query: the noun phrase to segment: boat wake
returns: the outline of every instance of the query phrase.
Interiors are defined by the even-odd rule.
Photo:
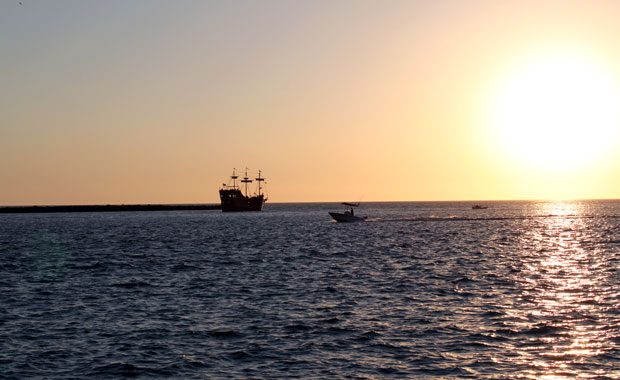
[[[593,215],[562,215],[551,214],[547,215],[516,216],[494,217],[478,217],[456,216],[424,216],[395,218],[367,218],[365,222],[431,222],[454,221],[473,221],[516,220],[522,220],[545,219],[553,218],[570,219],[590,219],[597,218],[620,219],[620,215],[595,216]]]

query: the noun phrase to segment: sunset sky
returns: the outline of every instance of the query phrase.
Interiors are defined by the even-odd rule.
[[[219,203],[218,189],[235,168],[256,174],[259,168],[267,179],[269,202],[475,200],[620,198],[620,1],[359,1],[160,1],[156,0],[56,1],[0,1],[0,205],[150,203]]]

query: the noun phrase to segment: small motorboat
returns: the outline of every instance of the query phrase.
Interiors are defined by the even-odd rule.
[[[344,223],[359,222],[364,222],[367,218],[366,216],[362,217],[355,215],[354,211],[354,207],[358,207],[360,203],[351,203],[343,202],[342,204],[347,207],[342,213],[334,212],[329,212],[329,215],[337,222]]]
[[[472,209],[477,210],[487,209],[489,207],[487,206],[479,205],[476,205],[472,206]]]

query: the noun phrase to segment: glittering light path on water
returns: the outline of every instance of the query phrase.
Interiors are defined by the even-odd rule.
[[[599,246],[604,230],[596,229],[578,217],[565,218],[561,215],[578,215],[582,211],[575,205],[560,204],[552,212],[557,217],[532,220],[521,239],[519,246],[521,259],[513,278],[520,291],[517,298],[502,306],[511,319],[506,324],[509,331],[525,335],[525,339],[509,344],[507,348],[515,353],[514,362],[532,367],[522,372],[523,377],[535,379],[595,378],[603,374],[610,378],[620,377],[620,370],[609,359],[617,357],[618,351],[615,343],[620,335],[620,314],[608,312],[617,308],[618,298],[616,259]]]

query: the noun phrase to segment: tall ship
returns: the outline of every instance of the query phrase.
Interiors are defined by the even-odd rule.
[[[249,184],[253,182],[248,176],[246,167],[245,175],[241,181],[241,186],[237,184],[238,177],[234,168],[229,184],[223,184],[219,191],[221,202],[221,208],[223,212],[244,211],[262,211],[264,203],[268,200],[262,192],[262,184],[266,178],[262,178],[260,169],[258,176],[255,180],[258,184],[258,192],[250,195],[248,190]],[[243,193],[241,187],[244,187]]]

